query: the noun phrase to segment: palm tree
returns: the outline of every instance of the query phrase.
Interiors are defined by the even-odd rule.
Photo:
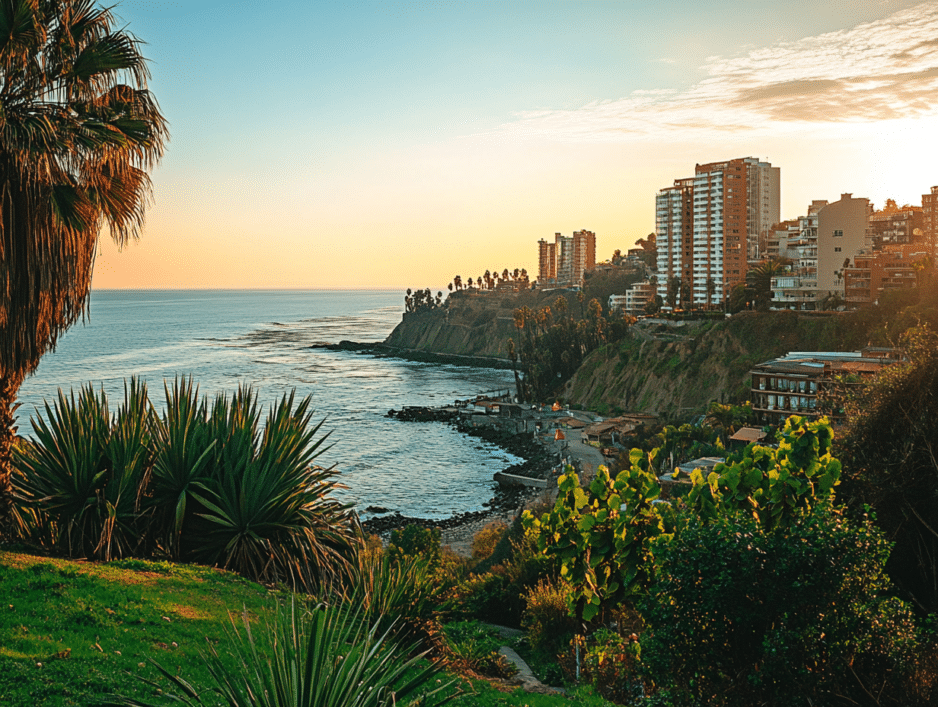
[[[138,40],[117,24],[109,8],[97,7],[92,0],[4,0],[0,10],[0,234],[0,534],[7,526],[11,503],[11,461],[15,399],[21,383],[65,330],[86,314],[96,242],[104,226],[119,245],[139,237],[150,192],[149,170],[160,160],[168,136],[167,123],[147,85],[149,74]]]
[[[752,292],[757,308],[761,311],[768,311],[772,301],[771,280],[786,272],[790,263],[787,259],[779,258],[774,258],[762,262],[747,272],[747,287]]]

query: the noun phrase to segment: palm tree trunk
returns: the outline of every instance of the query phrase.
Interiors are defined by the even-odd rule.
[[[16,429],[14,425],[14,412],[16,408],[16,395],[22,381],[22,376],[1,376],[0,381],[0,540],[7,539],[12,530],[13,495],[12,480],[12,451],[16,433]]]

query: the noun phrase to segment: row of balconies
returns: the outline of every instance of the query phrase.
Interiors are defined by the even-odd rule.
[[[805,379],[790,379],[781,377],[763,376],[753,376],[753,389],[761,391],[786,391],[815,394],[817,391],[817,381]]]
[[[768,411],[781,410],[803,412],[811,413],[817,410],[817,402],[815,397],[797,396],[769,395],[767,396],[759,396],[754,408]]]

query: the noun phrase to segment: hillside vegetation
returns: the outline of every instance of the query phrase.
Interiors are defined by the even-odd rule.
[[[609,295],[623,292],[641,277],[630,269],[624,268],[611,271],[598,271],[585,281],[582,303],[575,292],[561,289],[510,291],[480,291],[466,289],[449,294],[442,306],[421,308],[417,311],[405,313],[401,322],[383,342],[385,346],[410,352],[507,360],[507,339],[513,337],[518,340],[518,333],[514,324],[514,310],[526,307],[534,310],[554,302],[559,295],[567,298],[569,311],[582,318],[588,302],[595,297],[605,310]]]
[[[747,399],[750,387],[749,371],[756,364],[793,351],[855,351],[867,345],[893,346],[906,329],[926,323],[938,328],[938,286],[925,289],[892,293],[881,306],[847,313],[743,312],[723,321],[677,323],[673,326],[643,322],[636,325],[625,339],[608,344],[587,357],[561,394],[570,403],[604,413],[622,411],[654,412],[676,415],[702,411],[711,400],[734,402]]]

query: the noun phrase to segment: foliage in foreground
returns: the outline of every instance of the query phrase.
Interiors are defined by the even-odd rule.
[[[925,652],[909,606],[889,595],[890,583],[884,569],[891,545],[868,518],[856,523],[826,502],[813,508],[795,511],[786,527],[767,528],[748,512],[729,510],[707,521],[689,513],[681,514],[673,539],[660,538],[651,543],[657,566],[655,576],[642,603],[642,615],[650,627],[642,637],[642,660],[654,681],[695,704],[727,705],[854,704],[872,694],[881,695],[882,704],[927,704],[934,695],[915,693],[915,676]]]
[[[845,462],[845,494],[847,502],[857,510],[868,504],[875,513],[877,522],[896,544],[887,569],[906,595],[925,613],[938,613],[938,334],[926,327],[909,331],[901,343],[910,361],[883,369],[875,381],[847,403],[849,425],[845,437],[838,443]]]
[[[246,608],[252,621],[264,625],[285,597],[230,573],[199,567],[133,559],[103,564],[33,557],[0,551],[0,593],[5,599],[0,618],[0,704],[16,707],[34,705],[54,707],[94,704],[123,695],[139,702],[158,702],[162,698],[151,683],[161,678],[152,661],[159,662],[175,673],[177,666],[184,666],[186,680],[200,690],[211,685],[212,677],[199,655],[214,646],[229,671],[239,670],[235,655],[221,648],[230,634],[230,611],[236,616]],[[455,704],[477,707],[561,707],[571,704],[568,697],[498,691],[482,680],[451,685],[440,694],[455,696]],[[608,703],[584,690],[576,690],[576,703],[593,707],[609,707]],[[427,668],[425,661],[412,667],[405,680]],[[379,601],[370,606],[394,606],[392,601]],[[263,630],[254,636],[261,640]]]
[[[598,467],[595,477],[586,490],[580,488],[579,479],[570,466],[559,480],[559,492],[553,510],[539,518],[526,511],[523,517],[526,531],[536,539],[538,549],[543,553],[560,558],[562,579],[569,584],[568,605],[571,615],[586,622],[596,616],[604,603],[618,604],[642,585],[651,567],[648,554],[648,541],[666,531],[665,523],[653,503],[661,493],[657,479],[650,470],[654,465],[653,460],[639,450],[633,450],[630,458],[631,466],[612,479],[605,466]]]
[[[288,611],[279,611],[266,629],[262,638],[256,638],[247,614],[242,615],[242,628],[232,633],[222,651],[230,651],[234,660],[223,660],[215,646],[201,656],[211,676],[210,688],[199,688],[158,664],[157,668],[174,691],[167,694],[172,701],[187,705],[227,705],[233,707],[384,707],[417,697],[419,705],[439,705],[449,700],[440,694],[443,688],[431,683],[440,670],[434,665],[417,666],[424,653],[409,657],[415,646],[409,650],[389,640],[389,630],[380,634],[377,622],[368,621],[368,614],[360,603],[350,600],[337,605],[320,604],[310,609],[298,606],[295,599]],[[155,707],[167,703],[126,699],[116,703],[135,707]],[[407,674],[416,667],[416,674]]]
[[[0,551],[0,596],[4,597],[0,619],[0,704],[13,706],[40,705],[51,707],[92,704],[119,693],[147,700],[155,694],[141,679],[158,677],[150,660],[192,667],[191,680],[201,683],[209,678],[198,659],[200,650],[224,637],[230,611],[248,610],[252,616],[265,617],[277,595],[237,575],[205,568],[133,559],[103,564],[34,557]]]
[[[144,384],[132,378],[125,386],[124,402],[112,416],[105,393],[86,385],[77,396],[60,392],[57,402],[45,405],[45,415],[32,418],[36,442],[24,444],[16,453],[19,529],[22,536],[58,554],[104,560],[133,556],[168,556],[173,560],[196,561],[233,570],[260,581],[282,581],[308,589],[319,579],[347,566],[347,554],[356,544],[356,527],[351,507],[331,498],[338,472],[312,465],[328,435],[318,435],[322,424],[311,425],[310,397],[297,402],[291,392],[270,409],[262,428],[256,393],[242,386],[232,397],[201,398],[191,380],[181,379],[166,388],[166,411],[161,417],[154,413]]]

